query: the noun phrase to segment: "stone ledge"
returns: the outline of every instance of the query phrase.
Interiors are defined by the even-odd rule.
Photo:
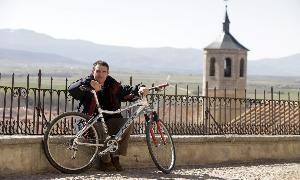
[[[300,135],[273,135],[275,136],[267,135],[209,135],[197,136],[191,135],[187,135],[185,136],[173,136],[173,138],[175,142],[186,143],[191,143],[218,142],[268,142],[287,141],[300,141]]]
[[[267,135],[176,135],[172,136],[175,143],[177,142],[184,143],[203,143],[208,142],[206,143],[213,142],[266,142],[289,141],[300,141],[300,135],[273,135],[275,136]],[[8,144],[6,145],[13,144],[31,144],[40,143],[44,136],[40,135],[1,135],[0,138],[0,144]],[[146,142],[145,139],[145,135],[131,135],[131,137],[130,141],[133,142]]]
[[[0,138],[0,144],[8,144],[6,145],[12,144],[10,145],[19,144],[33,144],[41,142],[43,136],[39,135],[1,135]]]

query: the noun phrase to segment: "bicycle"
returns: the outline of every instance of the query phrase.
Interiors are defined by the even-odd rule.
[[[95,90],[89,87],[80,87],[84,90],[92,92],[96,100],[96,106],[99,113],[94,115],[91,117],[85,114],[78,112],[66,112],[58,116],[50,122],[44,134],[43,143],[46,156],[51,165],[63,173],[80,173],[85,171],[91,167],[97,155],[102,156],[111,153],[115,153],[118,149],[119,145],[118,143],[121,139],[124,133],[134,121],[134,119],[142,113],[144,114],[146,125],[146,141],[151,158],[158,169],[167,174],[174,168],[176,159],[175,148],[171,135],[165,125],[159,118],[157,113],[148,102],[146,97],[140,94],[137,101],[130,105],[124,107],[115,111],[109,111],[101,109]],[[114,114],[123,112],[128,110],[132,110],[136,107],[137,108],[127,120],[121,128],[118,133],[112,136],[109,135],[103,116],[103,114]],[[157,92],[169,84],[163,84],[158,86],[150,88],[149,89]],[[96,122],[100,122],[101,126],[96,127]],[[101,130],[104,137],[100,138]],[[162,157],[158,152],[164,152]]]

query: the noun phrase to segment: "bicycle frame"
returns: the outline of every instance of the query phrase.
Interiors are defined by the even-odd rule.
[[[128,119],[120,129],[118,133],[114,136],[114,139],[119,142],[122,138],[122,136],[133,122],[137,116],[141,114],[141,112],[145,112],[143,113],[146,114],[150,112],[153,112],[153,109],[149,107],[149,104],[145,96],[143,96],[136,102],[122,109],[122,108],[115,111],[110,111],[101,109],[97,96],[96,92],[95,90],[91,90],[92,93],[96,100],[96,106],[98,110],[99,114],[95,116],[88,120],[87,124],[76,134],[76,138],[78,138],[83,135],[86,131],[88,129],[92,126],[100,119],[104,132],[107,136],[107,139],[112,138],[108,134],[107,126],[104,120],[103,113],[106,114],[116,114],[131,109],[135,107],[139,107]],[[81,145],[94,146],[99,146],[103,148],[104,144],[102,144],[82,143],[77,141],[77,144]]]

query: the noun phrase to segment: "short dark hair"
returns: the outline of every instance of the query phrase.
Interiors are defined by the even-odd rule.
[[[93,71],[94,71],[96,66],[99,65],[107,67],[107,70],[109,70],[109,66],[108,63],[102,60],[97,60],[97,61],[93,63]]]

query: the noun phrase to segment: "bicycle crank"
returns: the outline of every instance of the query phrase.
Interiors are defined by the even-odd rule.
[[[108,140],[106,144],[107,148],[106,148],[102,151],[97,154],[100,156],[102,156],[108,153],[113,153],[117,151],[119,146],[118,145],[118,141],[113,139],[109,140]]]

